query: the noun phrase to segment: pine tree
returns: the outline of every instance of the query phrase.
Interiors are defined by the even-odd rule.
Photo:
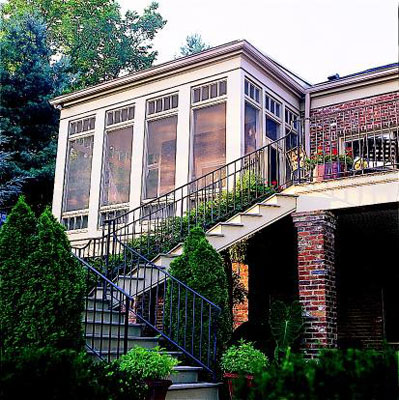
[[[203,229],[198,226],[191,230],[184,243],[183,254],[172,262],[170,268],[170,274],[190,287],[201,295],[220,307],[222,311],[218,319],[218,352],[219,356],[230,338],[232,329],[231,318],[231,311],[229,307],[228,281],[222,258],[206,239]],[[201,305],[201,301],[197,297],[195,310],[196,322],[195,332],[192,331],[193,319],[192,314],[193,295],[189,294],[186,304],[185,293],[178,293],[177,288],[169,284],[165,301],[165,313],[168,317],[172,305],[172,331],[175,339],[182,342],[185,334],[187,338],[187,342],[191,344],[191,335],[194,334],[194,351],[198,357],[200,353],[199,344],[202,340],[202,357],[206,357],[207,340],[209,316],[207,307],[201,308],[206,304]],[[202,339],[200,334],[201,330],[198,322],[203,309],[203,316]],[[176,315],[180,299],[180,315]],[[211,320],[215,321],[216,315],[212,315]],[[189,307],[186,315],[185,304]],[[166,317],[167,324],[169,323]]]
[[[30,271],[28,285],[28,289],[22,297],[22,302],[25,306],[22,318],[22,324],[28,328],[26,337],[22,338],[25,344],[37,346],[51,345],[58,348],[72,348],[79,349],[82,344],[81,316],[83,311],[84,285],[84,271],[82,267],[72,256],[68,239],[63,228],[55,219],[50,210],[46,209],[39,218],[38,225],[38,236],[36,249],[32,253],[28,260]]]
[[[195,34],[189,35],[186,38],[186,43],[180,49],[180,55],[182,56],[186,56],[200,52],[206,50],[210,48],[210,46],[203,41],[201,35],[196,33]]]
[[[24,329],[21,325],[22,316],[24,309],[21,299],[28,289],[29,270],[28,259],[36,247],[36,219],[31,209],[26,203],[24,197],[21,196],[8,216],[6,221],[2,226],[0,230],[0,312],[1,342],[4,349],[9,349],[15,346]]]
[[[50,203],[52,197],[58,126],[59,111],[53,108],[48,100],[64,89],[70,77],[64,72],[67,67],[67,60],[61,59],[57,62],[51,62],[52,53],[46,42],[46,27],[38,13],[13,14],[10,18],[2,20],[2,35],[0,39],[1,52],[0,63],[0,94],[1,98],[0,107],[0,127],[4,140],[0,147],[2,151],[10,154],[7,171],[1,177],[0,185],[13,180],[24,179],[23,190],[30,204],[39,209]]]

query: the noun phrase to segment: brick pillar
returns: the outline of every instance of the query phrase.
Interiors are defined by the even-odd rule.
[[[245,322],[249,321],[248,320],[248,298],[245,298],[244,302],[233,306],[233,328],[236,329]],[[240,282],[243,286],[247,292],[249,288],[249,268],[246,264],[239,262],[232,262],[232,270],[240,277]]]
[[[298,272],[299,298],[307,316],[304,335],[304,349],[306,356],[314,357],[320,347],[337,347],[337,305],[334,244],[335,240],[336,218],[330,211],[316,211],[314,212],[305,212],[293,214],[293,220],[297,230],[298,240]]]

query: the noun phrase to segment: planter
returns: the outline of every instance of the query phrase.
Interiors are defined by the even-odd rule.
[[[145,381],[148,387],[148,393],[146,399],[147,400],[165,400],[168,389],[172,384],[172,380],[164,380],[158,379],[160,380],[147,380]]]
[[[347,168],[345,168],[345,163],[340,161],[330,161],[332,162],[327,162],[323,164],[316,165],[313,171],[313,181],[319,182],[332,179],[336,179],[345,176],[347,173]]]
[[[234,387],[236,384],[235,380],[236,382],[239,378],[240,380],[240,375],[236,373],[224,373],[223,378],[224,376],[227,385],[230,397],[231,400],[235,399],[234,398]],[[250,388],[254,386],[253,379],[253,375],[245,375],[246,383],[246,388]],[[247,398],[249,391],[247,391],[244,398],[242,395],[240,400],[244,400]]]

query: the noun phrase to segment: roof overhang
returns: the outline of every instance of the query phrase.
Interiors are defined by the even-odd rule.
[[[302,85],[286,70],[269,57],[262,53],[245,40],[239,40],[215,47],[205,51],[157,65],[144,70],[133,73],[77,91],[54,98],[49,103],[55,106],[67,107],[71,105],[116,92],[161,79],[215,62],[221,62],[237,56],[244,55],[263,68],[269,71],[274,77],[299,95],[305,93],[306,81]]]

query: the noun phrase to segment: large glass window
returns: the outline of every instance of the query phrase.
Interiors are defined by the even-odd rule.
[[[280,135],[279,136],[280,128],[280,124],[271,118],[267,117],[266,118],[266,136],[273,141],[278,139]]]
[[[106,133],[105,142],[102,189],[101,204],[103,206],[123,203],[127,203],[129,198],[131,163],[133,132],[133,126],[130,126],[110,131]]]
[[[69,141],[69,146],[67,164],[65,184],[64,207],[64,211],[71,211],[87,209],[89,207],[89,203],[91,176],[94,136],[88,136]]]
[[[250,104],[245,102],[245,155],[255,150],[259,147],[259,136],[258,132],[259,128],[259,110]]]
[[[174,189],[175,183],[176,155],[177,116],[170,117],[154,120],[148,122],[147,143],[146,171],[145,180],[145,199],[154,198],[162,195]]]
[[[226,163],[226,107],[225,103],[222,103],[194,110],[194,123],[193,146],[193,168],[192,172],[193,178],[202,176],[222,166]]]

